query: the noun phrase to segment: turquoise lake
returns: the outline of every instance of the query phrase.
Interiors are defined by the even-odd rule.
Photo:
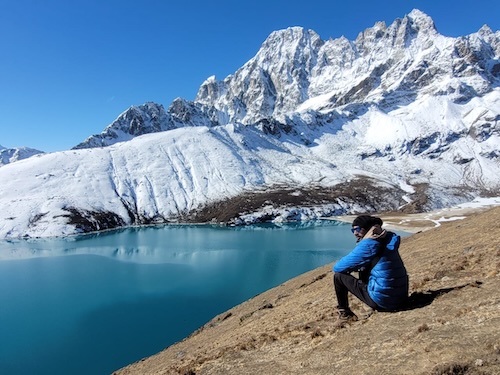
[[[354,246],[355,241],[347,225],[332,221],[319,221],[305,225],[265,225],[241,227],[203,226],[171,226],[136,228],[66,239],[0,242],[0,374],[105,374],[157,352],[187,336],[215,316],[256,295],[302,273],[337,260]]]

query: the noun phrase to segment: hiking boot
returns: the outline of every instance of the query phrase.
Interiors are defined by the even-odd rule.
[[[336,322],[335,321],[335,326],[340,328],[345,326],[353,322],[358,320],[358,318],[349,308],[347,309],[338,309],[338,318]]]

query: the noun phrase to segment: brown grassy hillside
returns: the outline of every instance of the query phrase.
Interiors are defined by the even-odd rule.
[[[115,374],[246,374],[430,374],[500,374],[500,206],[479,214],[472,214],[463,220],[448,222],[437,228],[413,235],[403,240],[401,252],[410,276],[410,287],[413,294],[412,305],[408,310],[391,313],[378,312],[345,328],[335,328],[335,299],[333,292],[331,264],[301,275],[238,306],[217,317],[186,339],[151,357],[119,370]],[[353,298],[352,307],[360,316],[364,308]]]

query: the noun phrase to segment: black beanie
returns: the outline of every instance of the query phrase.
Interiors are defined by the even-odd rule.
[[[353,227],[360,226],[358,227],[365,229],[367,232],[373,225],[378,225],[382,226],[384,222],[380,218],[372,216],[366,215],[361,215],[357,217],[353,221],[352,225]]]

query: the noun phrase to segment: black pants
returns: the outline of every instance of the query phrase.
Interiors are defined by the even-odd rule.
[[[366,283],[353,276],[349,274],[341,273],[334,273],[333,280],[334,278],[334,285],[339,309],[349,309],[348,292],[350,292],[363,302],[373,309],[377,309],[378,307],[376,303],[372,300],[368,293],[367,287]]]

